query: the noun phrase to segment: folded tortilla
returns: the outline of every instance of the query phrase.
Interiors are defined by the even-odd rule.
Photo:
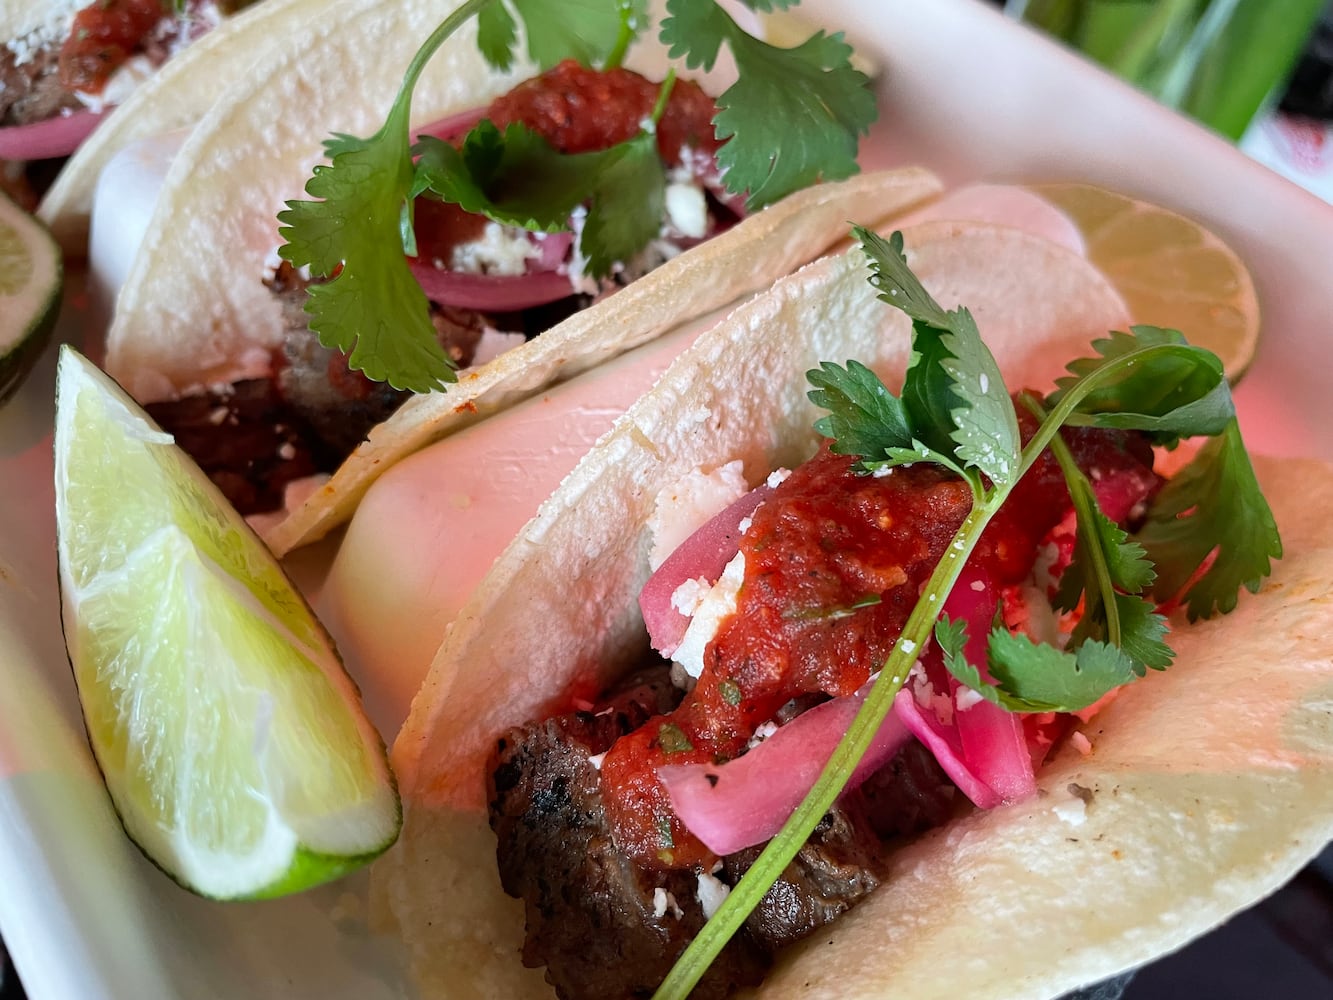
[[[1333,837],[1333,599],[1328,596],[1329,541],[1317,497],[1333,494],[1333,469],[1307,460],[1257,463],[1288,552],[1257,596],[1243,595],[1236,613],[1198,625],[1175,622],[1176,666],[1129,686],[1088,728],[1090,755],[1065,745],[1040,772],[1037,799],[960,818],[896,852],[891,877],[870,899],[784,956],[761,989],[764,996],[1053,997],[1168,953],[1278,887]],[[409,945],[422,995],[444,995],[447,986],[477,995],[550,996],[542,971],[522,968],[523,908],[501,891],[486,814],[484,767],[503,729],[566,709],[569,692],[602,689],[647,647],[635,596],[648,575],[648,522],[657,495],[687,472],[742,459],[750,482],[811,455],[817,444],[804,374],[822,360],[867,362],[896,388],[910,352],[906,317],[875,300],[857,251],[805,267],[741,308],[697,342],[584,460],[502,556],[451,629],[392,752],[406,808],[400,844],[372,871],[380,894]],[[1067,360],[1086,353],[1089,341],[1126,320],[1115,294],[1084,261],[1018,232],[936,223],[908,233],[909,261],[944,306],[967,303],[1012,388],[1048,388]]]
[[[89,138],[68,161],[38,207],[38,216],[48,225],[67,255],[77,258],[85,253],[93,194],[101,170],[116,153],[134,141],[187,127],[202,119],[226,86],[243,77],[251,63],[282,47],[292,47],[327,0],[262,0],[230,17],[166,62],[150,79],[139,85],[127,101],[108,112]],[[14,37],[32,23],[34,4],[29,0],[0,0],[0,38]]]
[[[259,58],[202,120],[173,163],[141,249],[119,298],[106,349],[106,369],[143,403],[166,399],[203,385],[268,374],[270,352],[281,343],[279,302],[261,283],[265,263],[279,244],[276,216],[287,199],[298,198],[329,132],[372,135],[388,112],[410,58],[441,16],[439,5],[423,2],[387,5],[369,0],[344,0],[336,18],[317,19],[301,32],[302,45],[274,48]],[[415,397],[370,436],[336,475],[287,518],[262,530],[279,555],[322,536],[349,516],[372,481],[398,459],[470,423],[765,286],[844,239],[848,217],[882,221],[940,192],[939,181],[923,169],[871,174],[803,191],[740,224],[489,364],[469,370],[446,392]],[[476,48],[474,22],[444,44],[431,61],[413,97],[413,120],[423,125],[487,103],[533,72],[527,65],[503,75],[487,66]],[[666,65],[665,48],[649,33],[632,50],[631,64],[649,73]]]

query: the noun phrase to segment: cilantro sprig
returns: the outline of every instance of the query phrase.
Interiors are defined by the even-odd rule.
[[[931,575],[867,698],[809,794],[687,949],[655,995],[662,1000],[685,997],[832,806],[890,709],[919,653],[933,636],[951,673],[990,701],[1016,712],[1071,711],[1091,705],[1112,689],[1171,663],[1165,622],[1145,595],[1173,597],[1194,579],[1185,596],[1192,619],[1233,608],[1240,587],[1256,590],[1282,552],[1276,526],[1245,452],[1219,360],[1172,331],[1140,326],[1093,344],[1096,355],[1076,360],[1046,405],[1024,398],[1042,422],[1023,445],[1015,412],[994,360],[965,309],[945,312],[928,294],[907,266],[899,233],[888,240],[856,227],[879,296],[913,319],[913,351],[901,395],[895,397],[865,365],[827,363],[808,373],[811,400],[830,411],[815,427],[833,438],[832,451],[857,456],[861,472],[921,461],[935,462],[960,474],[972,488],[975,503]],[[987,636],[985,669],[968,661],[966,623],[937,617],[986,527],[1021,478],[1050,446],[1069,483],[1077,524],[1075,555],[1058,598],[1067,606],[1082,599],[1085,615],[1066,650],[1040,644],[997,624]],[[1210,436],[1190,466],[1163,489],[1138,539],[1131,539],[1099,510],[1091,484],[1078,470],[1058,434],[1065,424],[1143,429],[1161,444],[1176,444],[1183,436]]]
[[[586,65],[616,66],[648,23],[646,0],[465,0],[432,34],[413,59],[384,125],[370,138],[339,135],[324,143],[331,162],[316,167],[305,191],[315,200],[292,200],[280,215],[281,257],[324,281],[312,285],[307,306],[310,327],[326,347],[347,353],[350,367],[403,390],[433,391],[456,379],[452,362],[437,341],[426,298],[412,277],[403,253],[416,255],[412,199],[430,195],[506,224],[543,231],[567,229],[574,206],[589,206],[579,245],[593,277],[605,276],[646,247],[660,229],[667,183],[650,126],[600,154],[559,154],[522,125],[501,130],[485,121],[464,139],[461,150],[429,137],[414,147],[410,134],[411,96],[425,66],[444,41],[472,17],[478,18],[478,47],[488,63],[503,71],[513,67],[523,37],[527,56],[542,70],[570,57]],[[851,68],[849,46],[820,32],[796,49],[779,49],[746,36],[713,0],[670,0],[660,39],[690,66],[712,66],[724,41],[736,57],[740,78],[721,98],[716,123],[724,185],[735,194],[748,190],[751,207],[767,204],[817,180],[841,178],[855,172],[856,144],[876,116],[866,77]],[[797,0],[744,0],[756,11],[792,6]],[[672,84],[669,78],[651,121],[657,122]]]

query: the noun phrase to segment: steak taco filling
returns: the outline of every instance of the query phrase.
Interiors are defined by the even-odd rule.
[[[656,480],[650,498],[621,497],[648,520],[626,529],[637,565],[654,535],[637,601],[649,642],[663,657],[594,702],[579,702],[580,678],[615,676],[598,665],[567,668],[566,713],[508,730],[489,746],[487,799],[503,890],[525,902],[524,965],[541,966],[560,997],[721,996],[761,980],[781,951],[867,899],[895,868],[890,848],[968,811],[1018,816],[1038,794],[1040,769],[1057,746],[1088,753],[1088,737],[1075,729],[1139,678],[1172,666],[1170,612],[1194,620],[1232,611],[1241,588],[1257,590],[1283,547],[1243,446],[1221,362],[1172,331],[1140,326],[1096,341],[1046,396],[1029,390],[1011,396],[967,309],[942,310],[908,267],[900,233],[888,241],[858,227],[877,295],[911,319],[912,350],[900,396],[864,364],[821,361],[806,373],[821,443],[811,459],[748,490],[741,461],[687,471],[671,453],[652,452],[685,478]],[[641,433],[681,388],[674,368],[616,430]],[[1155,450],[1194,435],[1210,439],[1172,479],[1154,472]],[[713,389],[712,415],[689,393],[678,400],[688,419],[726,435],[727,392]],[[807,336],[799,322],[817,314],[774,292],[775,338]],[[572,551],[598,578],[618,572],[585,540]],[[600,447],[627,466],[638,443],[613,433]],[[605,500],[576,472],[569,489],[597,510]],[[1074,782],[1064,813],[1082,809],[1094,793]],[[446,789],[417,773],[418,785],[443,800]],[[727,338],[753,332],[739,315]],[[800,275],[812,291],[827,277]],[[698,371],[687,353],[679,370]]]
[[[680,547],[689,568],[668,559],[661,569],[673,608],[688,608],[712,635],[683,637],[660,623],[651,638],[676,654],[674,669],[661,661],[650,684],[641,673],[596,706],[508,732],[498,742],[490,777],[491,817],[504,889],[527,904],[526,964],[545,966],[561,998],[650,995],[807,789],[812,748],[830,749],[895,644],[921,590],[972,507],[972,489],[958,476],[928,464],[899,467],[877,477],[857,473],[854,458],[825,449],[780,482],[723,512],[731,531],[703,530]],[[720,996],[758,981],[779,950],[831,921],[874,889],[883,877],[885,851],[894,840],[945,822],[966,798],[985,808],[1034,794],[1033,771],[1071,720],[1070,715],[1015,715],[986,702],[951,677],[934,647],[923,654],[879,739],[846,790],[701,982],[695,995]],[[1074,510],[1059,464],[1047,449],[991,523],[968,564],[967,586],[946,607],[984,635],[997,615],[1036,640],[1073,629],[1077,616],[1052,610],[1061,574],[1073,558]],[[1147,438],[1134,432],[1073,428],[1064,440],[1102,503],[1125,528],[1134,528],[1160,484]],[[644,614],[649,623],[667,620],[661,579],[645,587]],[[729,566],[710,593],[691,574],[719,558]],[[1030,415],[1021,421],[1025,440],[1037,427]]]
[[[246,5],[248,0],[189,0],[181,6],[168,0],[105,0],[84,4],[73,2],[52,2],[37,24],[23,36],[8,40],[0,50],[0,127],[30,125],[83,110],[101,111],[104,107],[121,102],[140,81],[191,42]]]
[[[597,272],[583,254],[580,239],[587,211],[576,208],[566,232],[531,231],[497,222],[430,195],[416,198],[412,212],[416,254],[409,258],[414,276],[426,294],[437,340],[456,368],[473,367],[538,334],[696,244],[730,227],[744,214],[743,201],[724,192],[714,154],[719,144],[713,133],[714,103],[695,83],[675,82],[655,127],[656,144],[667,178],[661,231],[633,258]],[[243,514],[281,509],[287,484],[315,473],[334,471],[361,441],[413,394],[353,371],[346,353],[324,347],[309,327],[306,306],[311,279],[286,261],[275,261],[264,283],[282,303],[283,341],[272,357],[272,377],[207,388],[183,398],[148,404],[148,410],[164,429],[174,434]],[[567,158],[608,149],[633,137],[651,116],[663,87],[627,69],[594,70],[567,60],[494,101],[485,111],[464,113],[426,129],[421,150],[428,155],[432,143],[461,148],[480,121],[500,132],[519,123]]]

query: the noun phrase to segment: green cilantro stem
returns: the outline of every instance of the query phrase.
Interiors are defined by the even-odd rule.
[[[933,631],[944,604],[985,529],[1018,482],[1054,436],[1059,425],[1049,418],[1021,451],[1018,475],[1007,483],[985,490],[958,530],[928,580],[874,686],[809,793],[679,959],[654,996],[654,1000],[683,1000],[797,853],[840,794],[891,709],[893,701]]]
[[[1092,389],[1125,368],[1146,363],[1164,353],[1190,349],[1175,345],[1159,345],[1127,353],[1104,364],[1063,393],[1058,405],[1045,415],[1036,432],[1021,450],[1017,473],[1006,482],[981,489],[976,502],[933,571],[876,683],[812,789],[679,959],[654,996],[655,1000],[683,1000],[797,853],[835,801],[891,709],[895,697],[932,632],[946,600],[984,530],[1017,483],[1047,447],[1056,442],[1058,431]]]
[[[1086,544],[1080,554],[1091,562],[1091,579],[1096,581],[1098,592],[1096,596],[1089,594],[1089,600],[1096,599],[1106,618],[1105,642],[1120,648],[1123,644],[1121,618],[1112,581],[1112,574],[1105,547],[1097,544]],[[1057,433],[1051,438],[1050,448],[1070,488],[1069,493],[1081,532],[1096,522],[1096,500],[1088,489],[1072,487],[1077,482],[1087,483],[1068,446]],[[1046,411],[1031,393],[1023,392],[1019,398],[1021,403],[1040,420],[1046,419]]]
[[[501,0],[467,0],[445,18],[416,53],[410,63],[395,101],[395,112],[401,105],[405,121],[410,119],[411,95],[424,69],[441,45],[468,20]]]
[[[661,121],[666,109],[677,78],[675,68],[670,68],[660,88],[650,119],[655,126]]]
[[[620,67],[630,46],[637,36],[638,30],[636,22],[633,0],[620,0],[619,9],[621,19],[618,33],[614,46],[608,54],[603,64],[603,69],[611,69]]]

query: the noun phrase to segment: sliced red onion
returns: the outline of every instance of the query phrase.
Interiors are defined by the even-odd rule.
[[[529,272],[556,270],[565,263],[574,241],[574,234],[570,231],[559,231],[551,233],[533,235],[533,239],[541,252],[539,257],[528,261],[527,268]]]
[[[101,121],[102,113],[82,108],[67,115],[60,114],[46,120],[29,124],[0,128],[0,159],[34,160],[68,156],[86,139]]]
[[[659,567],[640,592],[639,602],[652,647],[664,655],[670,657],[678,647],[690,620],[672,605],[672,595],[685,581],[703,578],[712,584],[720,577],[726,565],[739,549],[740,523],[774,492],[772,487],[761,485],[734,502],[712,518],[681,544]]]
[[[412,272],[428,299],[440,304],[491,312],[509,312],[546,304],[570,296],[573,291],[568,276],[553,270],[535,271],[520,275],[487,275],[459,272],[439,268],[418,259],[409,258],[408,262]]]
[[[416,137],[429,136],[448,142],[462,139],[486,114],[486,108],[473,108],[446,117],[416,130]]]
[[[657,771],[670,797],[673,810],[688,830],[720,857],[773,838],[808,793],[864,701],[864,692],[826,702],[798,716],[743,756],[721,765],[679,765],[662,767]],[[901,721],[890,715],[880,728],[844,790],[851,791],[892,758],[911,736]]]
[[[952,720],[958,732],[963,757],[970,769],[1005,802],[1020,801],[1036,793],[1035,775],[1021,716],[982,699],[964,709],[955,709]],[[999,599],[990,578],[972,567],[966,567],[945,602],[944,613],[967,622],[968,640],[965,650],[968,661],[979,668],[986,678],[988,636]],[[956,706],[958,692],[963,686],[951,675],[946,675],[944,688]],[[940,659],[938,648],[933,647],[925,656]],[[938,674],[945,674],[941,659]]]
[[[892,713],[910,732],[928,748],[956,786],[979,808],[990,809],[1001,804],[1001,797],[975,774],[964,759],[956,728],[941,723],[934,713],[922,710],[911,691],[902,690],[895,697]]]

